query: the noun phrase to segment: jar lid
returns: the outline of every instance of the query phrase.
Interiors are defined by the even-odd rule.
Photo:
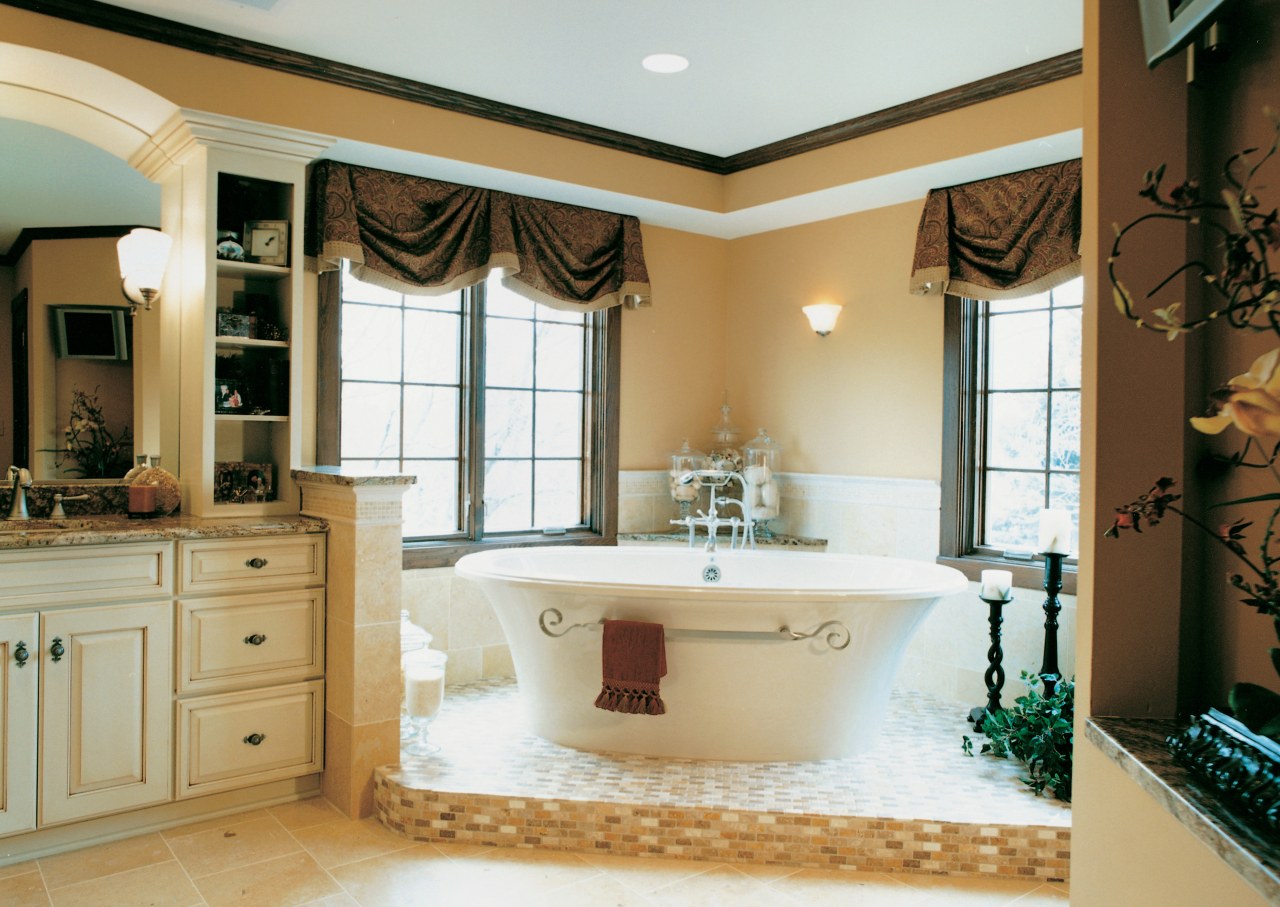
[[[768,434],[766,429],[760,428],[756,437],[747,443],[744,447],[751,450],[780,450],[779,446]]]
[[[410,622],[408,611],[401,610],[401,653],[423,649],[431,644],[433,637],[428,631]]]

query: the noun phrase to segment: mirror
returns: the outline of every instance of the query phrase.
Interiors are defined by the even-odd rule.
[[[139,322],[156,314],[144,312],[134,318],[109,315],[67,320],[67,306],[99,312],[128,306],[122,295],[114,245],[120,232],[101,229],[113,225],[160,225],[162,191],[124,161],[97,146],[63,132],[23,120],[0,118],[0,197],[6,200],[0,208],[0,349],[10,350],[12,367],[0,368],[0,472],[11,463],[28,466],[37,481],[119,477],[131,465],[133,454],[160,452],[137,450],[111,456],[110,443],[136,437],[134,352],[145,348],[136,335],[149,327]],[[23,228],[35,230],[36,239],[20,249],[14,246]],[[66,451],[67,427],[80,428],[73,438],[74,452]],[[66,343],[68,330],[77,338],[81,345]],[[25,441],[27,462],[18,462]]]

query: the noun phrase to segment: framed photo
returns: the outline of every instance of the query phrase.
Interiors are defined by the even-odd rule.
[[[1141,19],[1145,51],[1148,67],[1152,68],[1188,44],[1204,29],[1212,24],[1212,17],[1232,0],[1138,0]]]
[[[220,337],[243,337],[248,338],[252,336],[252,323],[249,315],[237,313],[219,311],[216,315],[216,334]]]
[[[243,395],[244,393],[242,383],[239,379],[229,378],[216,378],[214,383],[215,401],[215,412],[225,414],[238,414],[248,412]]]
[[[284,220],[256,220],[246,222],[244,230],[244,245],[245,260],[253,263],[277,265],[288,265],[289,222]]]
[[[215,462],[214,475],[214,503],[257,503],[275,500],[272,463],[229,462]]]

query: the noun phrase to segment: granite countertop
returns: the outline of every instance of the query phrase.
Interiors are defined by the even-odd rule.
[[[71,517],[63,521],[52,521],[45,519],[11,522],[0,521],[0,550],[60,546],[111,544],[132,542],[211,538],[228,538],[325,532],[329,526],[325,521],[303,517],[260,517],[200,518],[182,515],[147,519],[130,519],[122,514]]]
[[[1166,719],[1114,718],[1097,717],[1086,720],[1086,736],[1170,813],[1208,846],[1236,872],[1272,903],[1280,903],[1280,848],[1271,840],[1260,835],[1246,817],[1239,815],[1198,782],[1187,769],[1175,762],[1165,743],[1165,738],[1182,730],[1186,724]]]
[[[755,542],[757,548],[793,548],[811,551],[823,551],[827,545],[827,540],[783,535],[778,534],[768,538],[756,535]],[[688,533],[686,529],[674,532],[657,532],[619,533],[618,538],[619,544],[634,543],[665,543],[688,546]],[[700,531],[694,541],[700,548],[706,541],[706,531]],[[718,544],[728,545],[730,536],[726,533],[718,533]]]

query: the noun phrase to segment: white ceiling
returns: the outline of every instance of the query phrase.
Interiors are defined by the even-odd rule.
[[[719,156],[730,155],[1078,49],[1082,43],[1082,0],[905,0],[470,0],[108,0],[112,5]],[[676,52],[692,61],[686,72],[662,76],[641,69],[640,59],[653,52]]]
[[[893,4],[870,0],[450,0],[109,0],[112,5],[724,157],[1078,49],[1082,41],[1082,0],[910,0]],[[326,156],[634,214],[649,222],[728,238],[921,197],[928,188],[1079,156],[1080,135],[1075,132],[725,215],[594,192],[575,186],[342,140]],[[0,119],[0,254],[7,250],[21,227],[157,222],[159,191],[124,163],[85,142],[29,124]],[[686,72],[662,77],[641,69],[641,58],[656,51],[682,53],[692,61]]]

